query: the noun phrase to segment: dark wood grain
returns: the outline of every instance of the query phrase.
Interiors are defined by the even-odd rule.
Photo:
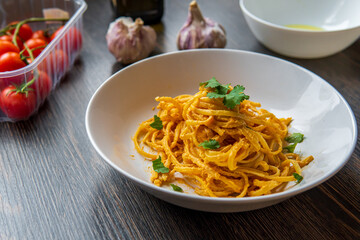
[[[0,123],[0,239],[360,239],[360,148],[358,144],[349,161],[342,170],[325,183],[309,191],[274,206],[249,212],[221,214],[195,211],[178,207],[157,199],[136,187],[121,176],[103,161],[93,148],[87,137],[84,123],[86,107],[90,98],[100,84],[115,72],[124,67],[116,62],[112,55],[108,52],[104,37],[109,23],[114,20],[110,6],[110,1],[88,0],[88,9],[84,16],[84,46],[81,54],[71,70],[35,116],[24,122],[14,123]],[[228,41],[227,48],[245,50],[268,54],[288,60],[306,68],[322,77],[338,90],[349,103],[355,114],[356,120],[360,122],[360,40],[342,52],[326,58],[310,60],[302,60],[283,57],[263,47],[250,32],[241,13],[237,0],[218,1],[214,0],[198,0],[204,14],[223,24],[227,31]],[[187,15],[188,1],[168,0],[165,4],[165,12],[162,22],[154,26],[158,35],[157,46],[152,55],[176,50],[176,36]]]

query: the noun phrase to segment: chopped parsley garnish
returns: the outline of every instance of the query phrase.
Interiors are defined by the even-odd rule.
[[[161,119],[156,115],[154,115],[154,122],[151,123],[150,126],[155,129],[160,130],[164,127],[163,126]]]
[[[205,85],[206,88],[219,88],[221,86],[225,86],[227,85],[222,85],[217,81],[215,77],[214,77],[209,80],[205,82],[200,83],[200,86]],[[226,88],[227,90],[229,89],[227,88]]]
[[[303,177],[297,173],[293,173],[294,178],[296,179],[296,183],[300,183],[303,179]]]
[[[303,141],[304,137],[305,136],[301,133],[293,133],[292,135],[285,138],[286,141],[290,143],[301,143]]]
[[[285,138],[285,142],[286,141],[290,143],[294,143],[284,147],[282,148],[285,149],[290,153],[293,153],[297,144],[302,142],[304,138],[304,135],[300,133],[293,133],[293,134]]]
[[[246,99],[246,100],[249,99],[249,96],[244,94],[243,92],[245,89],[245,87],[238,85],[236,85],[230,93],[226,95],[223,102],[225,106],[226,106],[231,109],[232,109]]]
[[[201,85],[205,85],[206,88],[213,88],[214,92],[208,93],[208,95],[213,96],[210,98],[223,98],[227,93],[229,89],[229,84],[223,85],[221,85],[214,77],[212,78],[206,82],[202,83],[199,84]]]
[[[293,143],[295,144],[291,144],[285,147],[282,148],[287,150],[287,152],[292,153],[294,153],[295,148],[297,144],[298,143]]]
[[[153,165],[153,168],[155,172],[162,173],[167,173],[169,172],[169,168],[165,167],[162,162],[161,160],[161,156],[160,155],[157,159],[152,161]]]
[[[180,187],[174,184],[170,184],[173,190],[179,192],[183,192],[183,189]]]
[[[200,83],[200,86],[205,85],[206,88],[212,88],[213,92],[209,92],[206,97],[213,98],[223,98],[223,103],[227,108],[232,109],[237,105],[241,103],[244,99],[249,99],[249,96],[244,94],[245,87],[238,85],[236,85],[228,94],[230,84],[222,85],[213,77],[213,78],[206,82]]]
[[[205,141],[199,144],[199,146],[203,147],[205,149],[215,149],[220,148],[220,146],[219,142],[213,139],[209,139],[211,140]]]

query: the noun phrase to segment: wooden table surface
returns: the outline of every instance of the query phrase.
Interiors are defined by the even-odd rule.
[[[104,37],[110,22],[114,20],[109,1],[87,0],[88,8],[84,16],[84,45],[80,56],[73,67],[35,116],[24,122],[14,123],[0,123],[0,239],[360,239],[360,148],[358,144],[348,163],[332,178],[319,186],[279,204],[259,210],[239,213],[208,213],[186,209],[169,204],[146,193],[124,178],[101,159],[91,144],[87,136],[84,123],[86,107],[92,95],[102,82],[114,73],[122,68],[108,51]],[[341,93],[348,102],[355,114],[358,123],[360,121],[360,40],[342,52],[327,58],[311,60],[302,60],[283,57],[263,47],[252,35],[242,15],[237,0],[218,1],[214,0],[198,0],[203,14],[221,23],[227,31],[228,43],[226,48],[259,52],[286,59],[306,68],[325,79]],[[168,0],[165,4],[165,11],[161,24],[154,25],[158,35],[158,43],[153,55],[172,51],[176,51],[176,36],[187,15],[188,1]]]

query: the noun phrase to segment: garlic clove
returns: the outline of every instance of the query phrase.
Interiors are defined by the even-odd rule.
[[[139,18],[136,19],[135,22],[129,17],[120,17],[110,24],[106,36],[106,38],[109,51],[113,54],[118,62],[125,64],[129,64],[135,62],[144,58],[148,57],[155,47],[156,43],[156,33],[152,27],[148,26],[144,26],[143,21]]]
[[[203,16],[196,2],[197,1],[192,1],[189,6],[189,11],[187,20],[180,30],[177,37],[177,46],[179,50],[201,48],[224,48],[226,45],[226,34],[225,30],[222,25],[214,21],[209,18]]]

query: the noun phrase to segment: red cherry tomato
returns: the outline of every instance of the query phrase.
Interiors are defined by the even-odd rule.
[[[26,66],[26,65],[21,59],[19,53],[13,52],[9,52],[2,54],[0,57],[0,72],[10,71],[14,70],[19,69]]]
[[[33,33],[32,29],[31,28],[28,24],[24,24],[20,27],[18,35],[23,41],[25,41],[31,38],[31,37]],[[9,31],[11,32],[9,33],[14,34],[15,30],[16,29],[13,29]],[[15,22],[9,23],[11,24],[15,24],[19,22],[17,21]]]
[[[0,37],[0,40],[5,41],[11,42],[12,44],[13,36],[14,35],[4,35]],[[21,51],[23,48],[23,43],[19,37],[17,37],[16,40],[18,46]]]
[[[10,71],[18,69],[26,66],[26,65],[20,58],[20,57],[19,53],[13,52],[9,52],[2,54],[0,57],[0,72]],[[21,85],[21,84],[31,80],[32,78],[32,73],[33,72],[29,71],[28,72],[13,76],[9,77],[0,77],[0,91],[6,87],[10,85]]]
[[[64,27],[65,26],[62,26],[60,27],[52,34],[50,38],[52,42],[53,39],[54,40],[55,37],[61,32]]]
[[[33,33],[31,38],[34,39],[41,39],[48,43],[51,41],[50,37],[47,33],[47,32],[43,30],[39,30],[34,32]]]
[[[41,100],[43,100],[50,94],[52,87],[52,81],[48,74],[42,71],[38,71],[38,75],[34,83],[30,87],[31,89],[32,87],[37,95],[40,96]]]
[[[40,39],[35,39],[31,38],[25,42],[25,45],[31,50],[32,50],[33,57],[36,58],[43,50],[46,46],[47,44],[44,40]],[[28,57],[29,56],[30,56],[28,51],[27,50],[23,52],[23,55]]]
[[[16,86],[9,86],[2,90],[0,95],[1,109],[9,118],[18,120],[22,120],[27,118],[33,113],[36,108],[37,103],[36,102],[36,96],[34,91],[28,91],[26,94],[21,92],[16,92]]]
[[[67,55],[64,51],[60,50],[56,50],[52,52],[39,64],[39,70],[46,72],[49,76],[53,76],[57,75],[57,76],[61,75],[66,72],[66,71],[69,66],[69,60]]]
[[[71,53],[71,54],[81,49],[82,45],[82,36],[79,30],[78,30],[74,27],[73,27],[68,30],[68,31],[63,37],[60,41],[60,46],[65,46],[65,49],[66,53]],[[65,26],[61,26],[58,30],[51,35],[51,40],[52,40],[61,32],[64,27]]]
[[[20,52],[19,48],[12,43],[7,41],[1,41],[0,39],[0,56],[5,53],[8,52],[14,52],[18,53]]]

